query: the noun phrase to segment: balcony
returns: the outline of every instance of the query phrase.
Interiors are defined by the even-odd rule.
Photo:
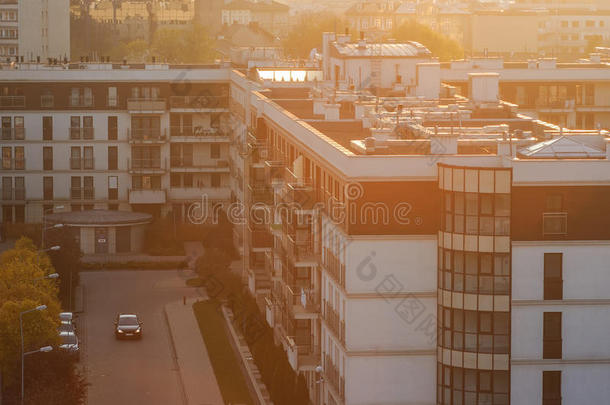
[[[250,204],[257,204],[272,205],[274,201],[273,194],[270,188],[264,185],[257,184],[255,185],[248,185],[248,189],[250,198]]]
[[[127,110],[131,113],[156,113],[161,114],[166,111],[166,99],[162,98],[156,99],[133,98],[127,100]]]
[[[25,96],[0,96],[0,108],[5,109],[25,108]]]
[[[70,169],[73,170],[94,170],[95,167],[94,162],[94,158],[70,158]]]
[[[568,216],[567,212],[558,212],[554,213],[542,213],[542,221],[543,225],[542,228],[543,236],[563,236],[567,235]]]
[[[273,237],[267,230],[263,229],[253,229],[249,227],[250,241],[250,246],[252,249],[265,250],[270,250],[273,246]]]
[[[291,235],[285,235],[285,238],[283,239],[284,247],[289,257],[291,257],[295,263],[307,266],[312,266],[317,265],[313,243],[312,239],[298,239]]]
[[[95,198],[95,192],[93,188],[72,187],[70,190],[70,198],[73,200],[94,200]]]
[[[52,108],[55,106],[54,99],[54,95],[42,95],[40,101],[40,107],[43,108]]]
[[[282,161],[265,161],[265,175],[267,183],[273,186],[280,185],[284,183],[284,172],[286,169],[286,164]]]
[[[175,142],[208,142],[212,143],[219,142],[227,143],[231,141],[227,134],[216,128],[206,128],[199,126],[191,127],[193,126],[170,126],[170,132],[171,140]]]
[[[339,313],[335,311],[327,301],[324,301],[323,304],[324,311],[323,312],[323,317],[325,322],[329,329],[331,329],[339,341],[345,346],[345,322],[340,319]]]
[[[0,168],[3,170],[25,170],[25,158],[14,158],[12,159],[2,159],[1,162]]]
[[[293,319],[315,319],[318,317],[320,310],[320,297],[319,293],[313,289],[307,289],[285,285],[284,298],[288,312]]]
[[[228,96],[199,95],[201,96],[170,96],[170,107],[172,111],[179,112],[195,112],[203,110],[227,110],[229,105]]]
[[[264,266],[265,270],[270,277],[277,280],[281,279],[282,275],[282,265],[280,259],[276,260],[276,256],[272,250],[270,250],[265,252],[265,259]]]
[[[90,108],[94,107],[94,97],[92,96],[69,96],[68,102],[68,106],[74,108]]]
[[[137,158],[135,159],[128,159],[127,166],[130,174],[139,173],[162,174],[167,171],[167,162],[158,158]]]
[[[2,128],[0,129],[1,133],[1,139],[4,140],[24,140],[25,138],[25,128],[21,128],[17,127],[19,128]]]
[[[128,200],[130,204],[165,204],[167,200],[165,190],[159,189],[128,189]]]
[[[296,371],[314,371],[320,362],[320,351],[318,346],[307,344],[298,344],[295,337],[288,336],[286,337],[287,355],[291,367]]]
[[[0,190],[0,198],[4,201],[25,201],[25,188],[8,188]]]
[[[94,127],[70,127],[69,130],[69,136],[71,140],[79,140],[81,139],[86,140],[90,140],[94,139]]]
[[[127,133],[128,139],[130,143],[142,143],[147,144],[164,143],[166,140],[166,133],[165,129],[157,128],[128,128]]]
[[[204,196],[210,201],[228,201],[231,197],[231,190],[227,187],[218,188],[204,187],[173,187],[168,191],[170,200],[195,201],[201,201]]]
[[[338,367],[334,365],[329,355],[325,355],[324,360],[324,369],[325,379],[331,386],[338,395],[344,402],[345,399],[345,381],[343,376],[341,376]]]
[[[329,249],[325,247],[324,250],[323,264],[328,273],[335,281],[338,284],[345,289],[345,266]]]
[[[290,170],[286,169],[285,172],[285,180],[286,184],[281,193],[283,202],[300,210],[311,210],[314,208],[316,201],[316,195],[311,184],[311,179],[307,178],[300,178],[293,174]]]
[[[192,156],[170,156],[171,171],[184,172],[201,172],[224,173],[230,173],[229,161],[225,159],[211,159],[205,163],[195,163]]]

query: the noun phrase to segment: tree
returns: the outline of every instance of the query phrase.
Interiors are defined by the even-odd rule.
[[[53,229],[48,232],[48,240],[49,246],[60,245],[60,250],[48,252],[53,266],[59,275],[59,298],[65,308],[72,309],[73,295],[74,287],[78,286],[82,254],[78,243],[72,232],[65,230],[65,228]]]
[[[439,33],[424,25],[412,20],[406,22],[395,29],[392,33],[393,38],[400,42],[411,41],[418,42],[425,46],[436,56],[443,61],[453,60],[463,58],[464,52],[461,46],[455,41]]]
[[[163,61],[170,63],[203,63],[213,61],[215,54],[213,41],[203,26],[196,24],[187,29],[175,29],[165,28],[156,31],[152,44],[152,54],[157,56]]]
[[[211,276],[217,277],[223,273],[227,272],[231,261],[231,259],[226,252],[220,249],[211,247],[205,250],[204,254],[197,259],[196,266],[196,270],[200,277],[204,279]]]
[[[321,51],[322,43],[322,34],[325,32],[335,32],[337,28],[345,26],[345,22],[343,18],[338,17],[332,13],[324,12],[319,13],[309,13],[302,15],[299,21],[288,34],[283,42],[285,52],[290,56],[296,58],[308,58],[311,50],[315,48]]]

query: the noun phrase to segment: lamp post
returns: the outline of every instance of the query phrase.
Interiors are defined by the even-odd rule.
[[[46,230],[54,228],[59,228],[63,227],[63,224],[56,224],[51,227],[47,228],[46,227],[46,214],[51,211],[57,210],[61,210],[65,207],[62,205],[58,205],[60,206],[57,206],[46,209],[43,210],[42,219],[42,226],[41,243],[41,247],[44,248],[45,244],[45,236]]]
[[[59,278],[59,274],[57,273],[52,273],[43,277],[37,278],[30,281],[39,281],[47,279],[55,279]]]
[[[30,354],[35,353],[31,352],[24,353],[23,325],[23,315],[33,312],[38,311],[46,310],[47,306],[45,305],[40,305],[35,308],[21,312],[19,316],[20,326],[21,350],[21,404],[23,405],[24,401],[24,358],[26,354]],[[39,351],[43,351],[41,349],[45,349],[44,351],[49,351],[47,346],[36,351],[35,352]]]

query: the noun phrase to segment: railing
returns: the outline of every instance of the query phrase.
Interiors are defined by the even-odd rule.
[[[87,140],[91,140],[94,139],[94,127],[70,127],[69,129],[69,133],[70,139],[75,140],[83,139]]]
[[[136,170],[143,171],[157,171],[166,169],[166,162],[161,160],[160,158],[137,158],[135,159],[128,159],[128,167],[130,171]]]
[[[128,189],[128,200],[130,204],[162,204],[166,203],[167,199],[167,195],[166,190],[158,188],[150,188],[137,187]]]
[[[285,289],[285,300],[288,305],[288,309],[293,319],[295,315],[295,307],[299,308],[302,312],[315,313],[320,312],[320,296],[318,292],[311,288],[303,289],[295,286],[294,288],[286,284]]]
[[[345,289],[345,265],[333,254],[331,250],[325,247],[323,251],[324,252],[323,263],[327,271],[336,282]]]
[[[120,100],[118,96],[114,98],[111,98],[113,99],[107,97],[106,100],[106,107],[109,109],[119,109],[120,107]]]
[[[271,185],[283,183],[284,179],[284,173],[286,166],[283,161],[265,161],[265,171],[266,181]]]
[[[3,140],[21,140],[25,139],[25,128],[21,128],[17,127],[18,128],[0,128],[2,141]]]
[[[95,166],[94,165],[94,158],[70,158],[70,169],[73,170],[93,170]]]
[[[273,195],[271,190],[267,186],[263,185],[248,185],[248,189],[250,193],[250,200],[252,204],[264,204],[269,205],[273,204]]]
[[[24,108],[25,106],[25,96],[0,96],[0,108]]]
[[[249,156],[251,164],[264,164],[268,156],[268,151],[266,143],[256,140],[258,141],[248,141],[248,147],[247,152]]]
[[[567,212],[557,212],[555,213],[543,213],[542,221],[543,223],[543,235],[548,236],[567,235],[567,224],[568,216]]]
[[[127,131],[129,142],[147,142],[145,141],[154,142],[161,142],[165,141],[166,137],[166,132],[160,128],[128,128]]]
[[[139,98],[132,98],[127,100],[127,109],[130,111],[166,111],[166,99],[162,98],[155,99]]]
[[[290,235],[286,235],[284,239],[287,253],[293,257],[295,261],[310,261],[314,256],[314,250],[313,241],[310,239],[301,240],[297,240],[294,236]]]
[[[80,200],[82,199],[87,200],[94,200],[95,192],[93,188],[71,187],[70,192],[71,199],[76,200]]]
[[[41,108],[53,108],[54,106],[54,95],[42,95],[41,97],[40,104]]]
[[[206,108],[210,109],[219,108],[228,108],[229,102],[228,96],[200,95],[202,96],[170,96],[170,108],[179,109],[197,109]]]
[[[341,320],[339,314],[328,302],[324,300],[323,303],[323,316],[327,324],[341,343],[345,344],[345,321]]]
[[[334,364],[330,358],[326,353],[324,359],[324,372],[327,380],[339,395],[342,400],[346,399],[345,398],[345,388],[344,377],[340,375],[339,369]]]
[[[25,188],[8,188],[6,189],[2,189],[0,192],[0,196],[3,201],[23,201],[26,199],[25,196]]]
[[[69,96],[69,98],[68,103],[69,107],[93,107],[94,105],[94,97],[92,96]]]
[[[228,160],[224,159],[215,159],[210,160],[208,164],[194,164],[192,156],[177,156],[173,155],[175,156],[170,156],[170,164],[172,168],[182,168],[205,169],[222,169],[229,168],[229,164]]]
[[[25,170],[25,158],[13,158],[11,159],[2,159],[1,162],[0,168],[3,170]]]
[[[228,137],[228,135],[220,130],[216,128],[205,128],[201,126],[170,126],[170,136],[175,137],[196,137],[200,138],[213,137]]]

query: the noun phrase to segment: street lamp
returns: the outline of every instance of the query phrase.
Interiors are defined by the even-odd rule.
[[[40,281],[46,279],[55,279],[59,278],[59,274],[57,273],[53,273],[46,275],[46,276],[34,279],[31,281]]]
[[[40,305],[32,309],[21,312],[19,316],[20,326],[21,348],[21,404],[23,405],[24,401],[24,358],[26,354],[31,354],[38,351],[50,351],[47,346],[36,351],[24,353],[23,327],[23,315],[29,313],[37,311],[42,311],[47,309],[47,305]]]
[[[54,228],[59,228],[63,227],[63,224],[56,224],[52,227],[46,228],[46,214],[51,211],[56,210],[63,210],[64,206],[63,205],[59,205],[59,206],[52,207],[43,210],[42,219],[42,228],[41,241],[41,245],[44,249],[45,243],[45,236],[46,230]],[[62,225],[60,226],[55,226],[57,225]]]

